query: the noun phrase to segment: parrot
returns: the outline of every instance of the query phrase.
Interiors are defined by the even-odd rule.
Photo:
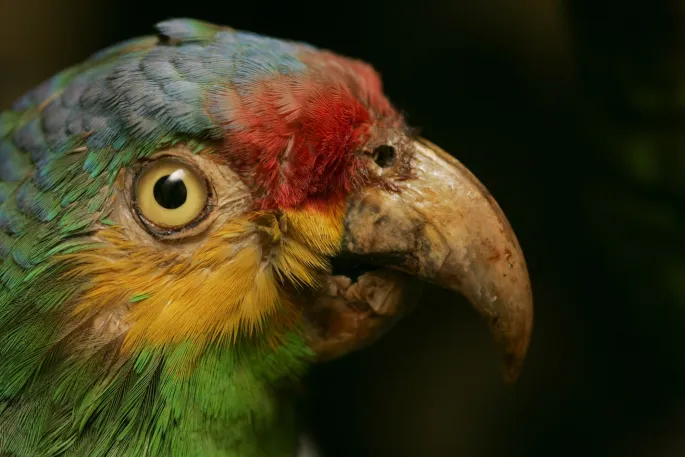
[[[303,379],[316,363],[338,358],[373,344],[419,304],[423,284],[433,284],[464,296],[484,320],[502,354],[504,378],[514,383],[521,370],[531,338],[533,318],[531,283],[520,243],[502,210],[483,184],[458,160],[417,133],[384,94],[380,76],[370,64],[304,43],[265,36],[192,18],[176,18],[156,23],[155,33],[116,44],[51,77],[19,99],[0,116],[0,456],[142,456],[295,457],[304,425],[296,407]]]

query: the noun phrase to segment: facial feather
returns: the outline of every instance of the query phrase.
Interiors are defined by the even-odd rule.
[[[277,338],[284,330],[294,330],[301,310],[293,305],[284,284],[313,288],[318,286],[319,274],[328,269],[328,258],[338,252],[342,237],[342,203],[325,212],[310,207],[285,212],[280,221],[268,213],[257,213],[226,223],[189,255],[163,250],[129,239],[121,227],[108,227],[98,231],[94,238],[99,247],[57,258],[69,267],[64,279],[90,278],[88,288],[79,297],[73,313],[77,316],[111,313],[124,307],[126,312],[119,331],[125,335],[123,350],[128,352],[148,346],[160,347],[172,343],[191,341],[201,347],[216,342],[234,342],[240,337],[250,337],[269,328],[270,337]]]

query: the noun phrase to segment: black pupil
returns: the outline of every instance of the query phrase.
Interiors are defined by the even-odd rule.
[[[182,179],[167,175],[162,177],[155,183],[153,192],[155,199],[160,206],[167,209],[174,209],[178,208],[184,204],[187,198],[187,189],[185,184]]]

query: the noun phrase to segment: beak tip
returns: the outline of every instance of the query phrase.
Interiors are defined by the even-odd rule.
[[[524,298],[514,294],[514,298],[505,302],[506,304],[500,308],[499,320],[491,321],[491,331],[497,344],[501,351],[501,358],[504,377],[507,383],[512,384],[518,380],[526,358],[533,330],[533,303],[531,294]],[[522,278],[528,278],[527,271]],[[525,290],[530,291],[529,283]]]
[[[525,323],[520,329],[521,333],[517,336],[510,339],[505,345],[502,357],[502,363],[504,371],[504,375],[505,381],[509,384],[515,383],[518,379],[522,370],[528,351],[532,330],[532,312],[525,321]]]

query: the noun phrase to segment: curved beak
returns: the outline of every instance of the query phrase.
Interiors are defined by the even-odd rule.
[[[496,342],[502,351],[506,379],[511,382],[518,378],[529,344],[533,322],[533,305],[531,287],[525,260],[517,239],[505,215],[485,187],[457,160],[432,143],[420,138],[411,145],[411,176],[397,181],[397,189],[392,191],[369,187],[348,201],[343,253],[365,256],[371,263],[407,273],[420,279],[459,293],[466,297],[487,323]]]

